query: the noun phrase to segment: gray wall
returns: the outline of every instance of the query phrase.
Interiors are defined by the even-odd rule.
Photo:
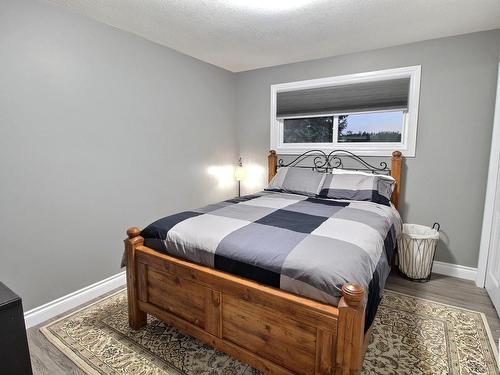
[[[1,176],[0,201],[0,279],[23,297],[26,310],[118,273],[123,240],[127,226],[143,226],[166,214],[226,198],[235,194],[235,184],[221,188],[206,169],[212,165],[224,165],[236,162],[235,107],[235,78],[233,74],[131,35],[43,2],[12,0],[1,0],[0,5],[0,169]]]
[[[486,32],[319,60],[233,74],[137,37],[45,3],[25,0],[2,0],[0,5],[0,172],[2,176],[0,192],[0,225],[2,229],[0,253],[0,278],[23,297],[26,310],[118,273],[125,228],[133,225],[142,226],[166,214],[226,198],[235,192],[232,182],[220,184],[209,172],[210,166],[224,166],[234,162],[239,148],[250,173],[244,187],[247,192],[258,190],[265,184],[266,156],[269,146],[269,85],[276,83],[420,64],[423,70],[416,158],[407,160],[405,165],[402,214],[407,221],[429,224],[436,220],[442,223],[443,237],[437,259],[476,267],[492,122],[500,39],[500,31]]]
[[[476,267],[477,263],[493,117],[500,42],[500,30],[491,31],[416,43],[390,48],[262,69],[237,74],[237,124],[240,153],[247,163],[265,166],[269,146],[270,84],[422,64],[422,76],[416,157],[405,161],[401,211],[404,219],[412,223],[430,224],[437,220],[442,226],[442,237],[436,259],[447,262]],[[258,186],[263,186],[265,177],[261,174]],[[256,190],[254,186],[245,191]]]

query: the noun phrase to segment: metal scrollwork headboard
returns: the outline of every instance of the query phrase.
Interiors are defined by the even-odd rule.
[[[393,151],[390,168],[387,163],[383,161],[376,165],[371,164],[359,156],[347,150],[334,150],[328,153],[320,150],[310,150],[299,155],[289,155],[290,160],[285,162],[282,158],[278,158],[275,150],[270,150],[268,157],[268,179],[270,182],[276,173],[278,168],[283,167],[292,167],[307,168],[322,172],[330,172],[334,169],[338,168],[370,172],[376,174],[381,174],[390,175],[395,179],[396,183],[391,199],[392,202],[398,209],[401,186],[402,155],[400,151]],[[344,161],[347,159],[353,161],[352,165],[345,166]]]
[[[334,150],[328,153],[328,154],[321,150],[310,150],[298,155],[292,155],[293,159],[286,162],[280,158],[277,163],[277,168],[284,167],[291,167],[306,168],[321,172],[330,172],[334,169],[344,169],[370,172],[376,174],[390,174],[390,169],[387,163],[383,161],[379,163],[379,166],[372,165],[358,155],[346,150]],[[345,166],[344,162],[345,158],[354,161],[354,165]]]

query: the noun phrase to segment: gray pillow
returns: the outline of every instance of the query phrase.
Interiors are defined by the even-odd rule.
[[[357,174],[351,173],[349,174],[330,174],[326,176],[320,193],[320,197],[336,199],[352,200],[365,201],[369,201],[389,206],[391,197],[395,184],[395,180],[387,176]]]
[[[325,177],[325,173],[316,172],[310,169],[289,167],[283,167],[278,169],[278,171],[265,190],[272,191],[278,191],[298,194],[310,196],[317,196],[322,188]]]

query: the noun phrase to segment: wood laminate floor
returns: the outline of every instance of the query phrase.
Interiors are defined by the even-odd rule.
[[[408,281],[393,273],[386,284],[387,289],[423,298],[482,312],[486,315],[493,336],[497,345],[500,334],[500,320],[485,290],[477,287],[473,282],[451,277],[435,274],[429,283],[417,283]],[[43,337],[38,328],[48,323],[46,322],[38,326],[28,329],[28,337],[34,374],[75,374],[84,375],[84,373]]]

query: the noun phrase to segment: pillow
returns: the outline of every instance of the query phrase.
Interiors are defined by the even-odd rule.
[[[338,168],[334,168],[331,170],[331,174],[354,174],[368,176],[373,176],[375,175],[385,179],[391,180],[395,182],[395,179],[391,176],[390,175],[376,174],[369,172],[362,171],[356,170],[351,170]]]
[[[323,186],[320,192],[320,197],[349,200],[365,201],[369,201],[390,206],[390,199],[395,185],[395,181],[392,177],[370,174],[348,173],[341,173],[339,174],[331,174],[327,175],[324,181]]]
[[[310,169],[289,167],[280,167],[271,181],[265,190],[286,192],[300,194],[310,196],[317,196],[322,188],[324,180],[326,176],[325,173],[316,172]]]

